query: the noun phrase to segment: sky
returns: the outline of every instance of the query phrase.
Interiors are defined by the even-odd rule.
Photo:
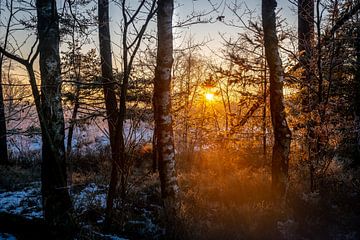
[[[200,20],[212,19],[212,23],[195,24],[184,28],[174,28],[175,38],[175,47],[179,47],[184,42],[184,38],[191,36],[195,43],[199,43],[203,41],[207,41],[207,46],[202,49],[203,53],[206,55],[211,54],[222,47],[221,33],[224,37],[236,36],[241,29],[225,25],[224,23],[233,20],[235,25],[241,25],[236,19],[229,9],[230,6],[237,4],[242,6],[239,11],[240,15],[244,11],[245,5],[253,12],[253,16],[259,18],[261,11],[261,0],[180,0],[175,0],[174,21],[173,20],[174,25],[183,20],[195,12],[195,14],[202,13],[211,12],[210,14],[201,17]],[[121,39],[120,31],[121,11],[118,6],[111,2],[110,8],[111,30],[113,45],[113,50],[118,59],[117,66],[121,60],[120,57],[121,50],[115,45],[120,45]],[[288,24],[296,26],[296,14],[294,11],[294,6],[287,0],[278,0],[278,9],[281,9],[280,13],[283,18],[285,18]],[[97,31],[94,31],[92,39],[87,48],[94,48],[98,49],[98,38]],[[25,39],[30,32],[24,33],[20,31],[16,35],[16,39]],[[32,42],[31,37],[28,46],[24,44],[23,51],[26,53]],[[57,0],[58,9],[63,5],[65,0]],[[214,21],[219,16],[224,16],[224,22]],[[152,23],[150,27],[154,32],[156,27],[156,23]],[[129,3],[133,4],[137,4],[138,0],[128,0]],[[210,12],[213,8],[211,4],[216,5],[216,11]],[[0,2],[3,6],[6,0],[0,0]],[[6,18],[6,14],[2,14],[1,18]],[[0,37],[3,35],[0,31]]]
[[[197,41],[208,40],[212,40],[208,44],[208,48],[213,49],[217,49],[221,48],[222,40],[220,35],[224,35],[226,37],[235,36],[242,29],[228,26],[222,22],[216,20],[214,23],[193,25],[186,30],[182,29],[182,31],[188,35],[192,35]],[[220,1],[210,0],[214,4],[222,3],[215,13],[214,11],[209,15],[215,18],[218,16],[224,16],[224,22],[234,21],[234,24],[241,26],[241,23],[236,20],[236,16],[228,9],[236,4],[240,6],[239,13],[240,15],[245,11],[246,7],[253,12],[253,17],[260,19],[261,9],[261,0],[247,0],[243,1],[233,0],[226,0]],[[209,0],[185,0],[183,1],[177,1],[175,9],[175,20],[182,19],[192,12],[193,8],[196,11],[201,11],[202,8],[204,12],[212,10]],[[297,21],[296,14],[294,11],[294,6],[287,0],[278,0],[278,8],[282,17],[285,18],[287,23],[296,27]]]

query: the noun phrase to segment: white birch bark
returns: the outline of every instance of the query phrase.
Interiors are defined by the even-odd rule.
[[[161,185],[162,195],[164,202],[166,211],[170,214],[174,214],[176,215],[179,209],[179,190],[175,167],[175,155],[173,129],[173,122],[171,112],[171,70],[173,62],[173,39],[172,28],[173,4],[173,0],[158,0],[158,13],[157,17],[158,37],[157,64],[155,72],[154,89],[154,104],[155,112],[156,138],[157,143],[155,151],[157,151],[159,159],[159,169]]]

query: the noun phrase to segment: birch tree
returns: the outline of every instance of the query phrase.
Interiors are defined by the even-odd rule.
[[[283,86],[284,76],[284,72],[278,48],[278,39],[276,33],[276,18],[275,11],[277,4],[276,0],[262,0],[262,19],[264,35],[265,56],[269,67],[270,77],[270,106],[271,116],[274,134],[274,143],[272,157],[272,185],[274,193],[279,195],[279,197],[284,196],[288,181],[288,166],[291,138],[291,133],[287,123],[284,102]]]
[[[51,225],[68,230],[72,223],[71,212],[72,214],[72,205],[68,191],[67,186],[64,138],[64,122],[61,93],[60,59],[59,52],[59,24],[55,0],[37,0],[36,3],[38,20],[37,25],[39,44],[38,48],[41,78],[41,90],[40,109],[38,109],[41,115],[40,119],[41,125],[43,146],[42,147],[42,189],[43,205],[45,220]]]
[[[174,7],[173,0],[159,0],[158,3],[157,24],[158,36],[157,59],[156,64],[154,84],[154,108],[157,148],[156,147],[159,163],[159,172],[161,184],[161,191],[167,216],[175,216],[179,209],[179,190],[175,168],[175,155],[173,129],[173,122],[171,112],[171,72],[173,61],[173,44],[172,21],[173,11]]]

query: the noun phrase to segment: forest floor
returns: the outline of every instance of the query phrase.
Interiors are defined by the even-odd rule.
[[[360,170],[346,169],[340,161],[332,160],[325,171],[316,176],[316,190],[310,191],[309,182],[308,165],[297,160],[296,153],[292,155],[290,163],[290,182],[285,200],[275,203],[271,191],[270,156],[263,158],[260,147],[255,144],[224,145],[217,143],[195,151],[177,153],[177,167],[178,179],[181,191],[181,226],[178,226],[177,238],[189,240],[194,239],[227,239],[231,240],[242,239],[310,239],[320,240],[324,239],[355,240],[360,239]],[[165,221],[160,193],[160,185],[158,175],[151,172],[151,156],[133,152],[134,165],[131,165],[126,198],[115,202],[114,217],[114,227],[107,232],[103,232],[104,213],[110,168],[108,142],[102,131],[93,129],[75,131],[73,148],[74,152],[71,158],[69,173],[70,191],[73,201],[76,218],[85,232],[91,231],[92,237],[88,236],[82,239],[169,239],[165,234]],[[10,138],[13,165],[8,167],[0,167],[0,211],[23,216],[29,219],[42,218],[40,186],[40,139],[37,134]],[[151,138],[151,130],[147,124],[141,124],[137,131],[127,134],[136,142],[148,142]],[[20,239],[15,234],[2,232],[0,239]]]
[[[177,234],[179,239],[330,239],[352,240],[360,239],[360,191],[357,172],[344,171],[340,165],[333,164],[330,173],[318,181],[318,190],[311,192],[307,188],[307,180],[300,167],[292,164],[291,180],[286,200],[281,203],[274,202],[271,195],[269,166],[264,166],[254,159],[250,160],[251,154],[243,154],[241,159],[237,157],[230,158],[235,153],[228,150],[209,149],[201,154],[194,154],[190,159],[186,156],[178,155],[178,177],[182,193],[181,217],[183,222]],[[117,201],[115,205],[115,222],[112,231],[104,233],[102,229],[104,214],[109,164],[104,155],[96,156],[91,154],[74,159],[71,193],[77,218],[83,229],[92,229],[94,239],[166,239],[164,218],[161,205],[160,188],[157,174],[150,173],[150,159],[144,159],[145,162],[132,169],[133,174],[129,179],[128,193],[126,199]],[[24,165],[18,164],[7,168],[0,168],[0,212],[5,212],[22,215],[30,219],[42,217],[40,187],[40,173],[39,164]],[[16,239],[14,235],[2,233],[0,239]]]

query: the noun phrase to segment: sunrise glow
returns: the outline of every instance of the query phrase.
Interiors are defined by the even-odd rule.
[[[205,99],[208,101],[213,101],[214,99],[214,94],[212,93],[207,92],[209,93],[205,93]]]

